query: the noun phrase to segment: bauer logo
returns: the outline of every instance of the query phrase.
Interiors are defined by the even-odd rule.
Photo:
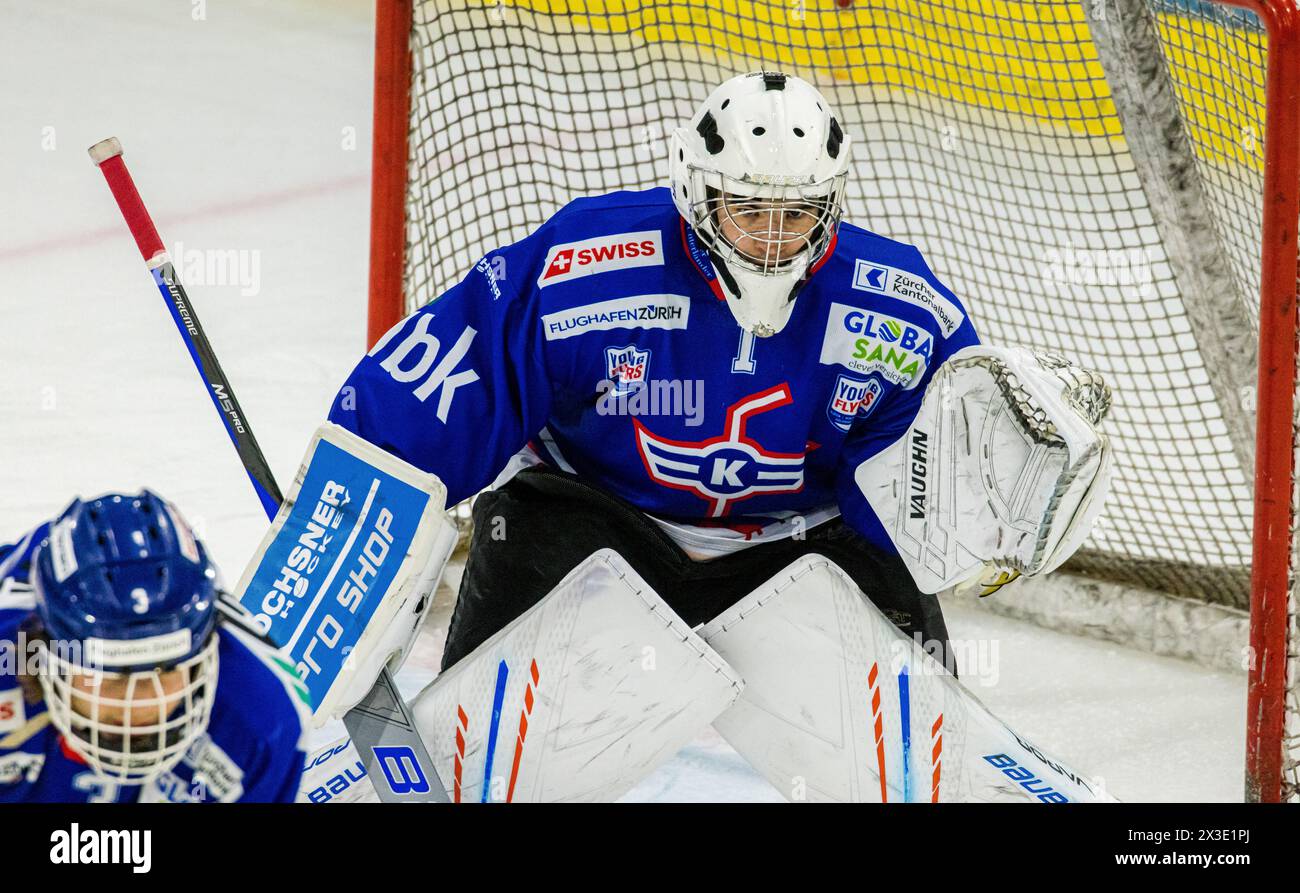
[[[660,294],[619,298],[548,314],[541,316],[545,340],[560,340],[588,332],[618,329],[685,329],[689,319],[690,299],[684,295]]]
[[[963,314],[956,304],[940,293],[922,277],[914,273],[857,259],[852,284],[855,289],[886,295],[916,306],[928,312],[940,326],[945,337],[950,337],[961,324]]]
[[[992,767],[999,770],[1011,781],[1023,789],[1029,797],[1044,803],[1071,803],[1069,795],[1055,789],[1032,769],[1020,764],[1012,757],[1004,753],[983,755],[983,759]]]
[[[431,786],[417,755],[411,747],[406,745],[374,746],[372,751],[383,773],[385,782],[394,795],[428,794],[431,790]]]
[[[843,366],[863,376],[877,373],[887,381],[908,389],[916,386],[928,367],[933,351],[933,338],[927,331],[891,317],[832,302],[820,357],[821,364]]]
[[[868,380],[857,379],[841,373],[837,378],[832,396],[827,408],[828,418],[836,428],[847,432],[855,419],[869,415],[874,409],[884,387],[876,377]]]
[[[543,287],[586,276],[614,270],[648,266],[663,265],[663,256],[661,234],[658,230],[616,234],[552,246],[546,256],[538,286]]]

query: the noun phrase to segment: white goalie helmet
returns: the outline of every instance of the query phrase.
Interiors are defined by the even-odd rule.
[[[809,82],[775,72],[756,72],[729,79],[710,94],[687,128],[677,128],[671,139],[670,184],[675,204],[711,257],[724,296],[739,325],[763,338],[780,332],[788,322],[800,287],[829,249],[843,213],[844,192],[851,144],[826,100]]]

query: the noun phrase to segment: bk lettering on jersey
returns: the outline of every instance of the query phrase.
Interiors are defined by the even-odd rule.
[[[615,270],[649,266],[662,266],[664,262],[661,233],[657,230],[615,234],[552,246],[547,253],[537,285],[544,287],[586,276]]]
[[[413,393],[422,403],[436,391],[440,392],[436,413],[438,420],[445,423],[457,389],[479,381],[479,374],[472,368],[456,370],[468,353],[477,333],[473,327],[466,326],[454,344],[444,351],[440,340],[428,330],[434,318],[426,313],[414,316],[414,325],[388,357],[381,362],[381,367],[397,382],[415,384]],[[370,356],[378,355],[398,331],[407,326],[405,322],[390,330],[370,351]]]

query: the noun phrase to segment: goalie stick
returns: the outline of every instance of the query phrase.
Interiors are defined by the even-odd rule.
[[[164,245],[123,161],[121,144],[115,137],[91,145],[89,155],[101,170],[171,315],[198,372],[207,385],[209,395],[238,454],[269,520],[274,520],[284,499],[244,414],[191,305]],[[386,666],[363,701],[345,715],[344,722],[379,796],[385,802],[444,801],[448,799],[407,706],[399,692]],[[413,786],[401,759],[416,759],[428,784]],[[381,775],[390,783],[378,783]],[[390,756],[399,751],[402,758]],[[403,777],[394,779],[392,771]]]

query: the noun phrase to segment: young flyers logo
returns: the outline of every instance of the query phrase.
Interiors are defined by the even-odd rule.
[[[876,377],[864,381],[842,373],[837,378],[827,409],[828,418],[835,427],[847,433],[856,418],[868,415],[875,409],[876,402],[883,392],[883,386]]]
[[[631,345],[621,347],[607,346],[605,350],[606,362],[606,380],[613,383],[612,394],[619,395],[629,393],[637,386],[646,382],[651,353],[649,349],[643,350]]]

